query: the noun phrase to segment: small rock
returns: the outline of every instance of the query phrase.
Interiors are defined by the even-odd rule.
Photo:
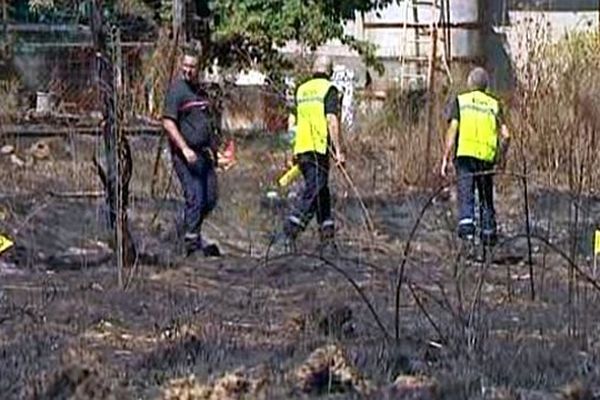
[[[352,310],[346,305],[333,307],[324,314],[317,317],[318,326],[319,330],[323,335],[336,337],[338,338],[342,337],[346,333],[350,333],[352,329]]]
[[[523,390],[519,390],[517,399],[522,400],[564,400],[553,393],[542,391]]]
[[[13,153],[15,149],[14,146],[10,145],[5,145],[0,148],[0,154],[5,155],[9,155]]]
[[[307,315],[300,313],[292,314],[285,324],[285,330],[291,332],[300,332],[305,330],[307,325]]]
[[[521,398],[520,395],[516,393],[512,390],[508,388],[502,387],[490,387],[485,389],[483,392],[483,400],[517,400]]]
[[[163,389],[163,398],[167,400],[194,399],[208,399],[211,393],[211,388],[205,385],[198,383],[193,375],[190,375],[189,377],[171,380],[166,388]]]
[[[95,291],[98,291],[101,292],[105,290],[103,288],[99,283],[96,282],[92,283],[90,288]]]
[[[438,384],[434,379],[424,376],[418,376],[400,375],[396,379],[389,389],[389,398],[396,399],[433,400],[436,400],[440,398]]]
[[[563,400],[592,400],[596,398],[589,387],[580,382],[575,382],[566,386],[560,390],[560,398]]]
[[[16,155],[15,154],[11,154],[10,160],[11,162],[12,163],[18,167],[23,167],[26,165],[25,161],[20,158]]]
[[[92,119],[98,120],[102,120],[103,119],[103,115],[102,112],[98,111],[92,111],[89,113],[89,117]]]
[[[0,276],[5,275],[24,275],[24,271],[21,270],[17,268],[16,264],[10,262],[6,262],[0,261]]]
[[[235,398],[239,398],[240,396],[249,392],[250,384],[247,378],[243,375],[242,371],[235,371],[232,373],[228,373],[219,379],[214,383],[213,390],[210,397],[210,400],[214,400]]]
[[[317,349],[309,356],[307,360],[294,371],[293,377],[296,381],[296,385],[302,392],[307,393],[355,392],[365,394],[371,392],[372,386],[369,381],[363,378],[348,361],[341,348],[334,345],[329,345]]]
[[[175,400],[186,399],[223,400],[253,398],[263,398],[262,393],[269,381],[268,372],[264,369],[257,369],[247,370],[243,368],[227,373],[221,377],[205,384],[198,382],[194,375],[181,379],[172,380],[167,387],[163,389],[163,398]]]
[[[266,198],[271,200],[272,199],[279,199],[279,195],[277,191],[271,190],[266,193]]]
[[[43,160],[49,158],[51,153],[50,148],[47,142],[43,140],[40,140],[32,145],[28,150],[28,154],[32,155],[36,160]]]

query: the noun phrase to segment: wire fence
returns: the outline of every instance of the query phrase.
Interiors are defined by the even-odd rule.
[[[81,117],[95,115],[102,109],[95,81],[95,53],[91,43],[70,44],[56,43],[29,43],[21,47],[22,52],[14,55],[10,66],[13,70],[10,79],[16,84],[11,88],[15,93],[8,93],[19,98],[12,109],[5,110],[5,117],[17,121],[22,120],[32,111],[39,113],[75,114]],[[149,104],[151,100],[149,82],[142,80],[144,59],[149,56],[154,48],[153,44],[140,45],[124,43],[123,48],[122,82],[128,110],[144,112],[157,109]]]
[[[8,100],[0,110],[0,121],[5,122],[26,122],[34,118],[51,114],[84,120],[88,118],[97,119],[101,110],[100,94],[97,89],[95,69],[96,57],[89,20],[89,2],[73,1],[60,6],[60,12],[44,2],[30,2],[29,8],[23,8],[20,2],[10,3],[3,14],[3,24],[0,33],[0,95]],[[152,104],[152,78],[157,74],[149,73],[147,63],[153,61],[152,56],[159,43],[158,28],[153,25],[153,20],[116,12],[110,23],[120,29],[122,54],[121,77],[123,91],[129,116],[139,112],[155,111],[156,107]]]

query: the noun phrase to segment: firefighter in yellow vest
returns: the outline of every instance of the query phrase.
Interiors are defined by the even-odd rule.
[[[318,56],[315,61],[312,68],[313,76],[298,87],[295,97],[296,113],[296,133],[293,150],[295,162],[300,168],[304,181],[304,187],[296,205],[284,222],[283,234],[288,244],[293,242],[299,233],[303,231],[312,218],[316,214],[321,240],[326,242],[333,239],[335,231],[332,214],[330,192],[328,184],[330,164],[330,155],[338,165],[344,163],[345,159],[341,144],[339,116],[339,92],[329,79],[331,72],[331,63],[329,58],[325,56]]]
[[[464,240],[473,240],[476,231],[475,218],[475,187],[478,191],[480,214],[480,236],[484,245],[493,246],[497,240],[497,231],[493,195],[493,171],[498,162],[504,163],[509,142],[509,131],[503,120],[502,108],[498,100],[487,93],[489,82],[489,75],[483,68],[477,67],[472,70],[468,77],[468,91],[461,94],[451,103],[449,119],[450,123],[447,134],[441,169],[441,175],[445,178],[452,156],[457,176],[457,196],[459,217],[458,226],[458,236]]]

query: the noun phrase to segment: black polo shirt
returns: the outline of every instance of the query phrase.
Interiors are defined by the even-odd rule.
[[[212,146],[215,126],[212,113],[212,109],[207,92],[202,89],[200,85],[190,83],[181,78],[179,78],[171,84],[166,95],[163,117],[173,120],[176,124],[188,146],[193,149],[199,151]]]

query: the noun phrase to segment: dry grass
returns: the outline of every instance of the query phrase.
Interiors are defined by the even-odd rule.
[[[600,39],[596,33],[576,33],[568,36],[558,43],[551,43],[541,26],[524,30],[522,47],[519,52],[523,58],[515,61],[515,75],[518,83],[515,91],[504,99],[509,124],[514,139],[508,169],[517,172],[523,172],[523,162],[526,161],[527,173],[536,179],[545,178],[544,182],[572,187],[583,185],[590,190],[598,186],[600,166],[597,155],[600,144],[596,134],[600,126],[600,118],[595,110],[600,102],[600,74],[597,69],[600,64]],[[415,100],[392,90],[382,107],[375,110],[367,109],[362,116],[362,122],[356,135],[349,137],[349,145],[358,166],[356,172],[363,175],[366,182],[378,182],[382,190],[395,190],[412,186],[437,184],[429,174],[437,172],[446,125],[442,112],[449,94],[465,88],[459,82],[454,89],[440,85],[434,99],[431,153],[429,157],[430,163],[426,166],[427,119],[425,103],[421,103],[421,112],[415,120],[410,121],[410,104]],[[464,71],[455,71],[455,81],[464,82]]]
[[[14,121],[17,117],[19,109],[19,92],[21,85],[18,79],[14,78],[11,78],[6,80],[0,80],[0,97],[2,100],[0,103],[0,126]]]
[[[600,373],[594,363],[599,333],[592,323],[598,320],[596,303],[584,294],[576,301],[565,293],[568,281],[574,282],[565,260],[552,253],[546,257],[536,252],[537,300],[529,301],[528,282],[520,278],[529,272],[523,260],[485,270],[474,265],[454,265],[456,248],[449,239],[453,228],[443,227],[443,218],[452,204],[436,203],[414,239],[404,232],[419,220],[416,215],[425,202],[395,195],[402,190],[432,185],[445,124],[440,113],[450,87],[437,94],[429,166],[425,160],[427,123],[424,111],[410,119],[409,102],[396,92],[382,108],[364,113],[358,133],[347,137],[349,150],[348,177],[337,174],[338,194],[349,201],[337,203],[342,240],[350,258],[357,252],[358,264],[339,257],[338,265],[357,279],[391,333],[394,321],[394,285],[399,262],[408,257],[406,277],[401,295],[402,309],[401,343],[416,340],[413,371],[432,376],[426,389],[432,393],[456,393],[452,399],[496,392],[495,385],[510,388],[552,388],[581,375],[596,378]],[[393,344],[381,341],[381,334],[352,287],[322,265],[310,270],[313,259],[298,257],[255,268],[251,257],[227,258],[223,264],[181,267],[166,271],[157,271],[124,297],[131,298],[131,305],[123,300],[121,308],[137,314],[150,280],[165,291],[164,299],[148,289],[146,300],[170,307],[147,311],[136,330],[89,321],[79,333],[85,339],[121,348],[131,344],[132,338],[149,347],[149,355],[137,352],[138,379],[148,382],[155,372],[161,379],[153,382],[174,398],[207,397],[225,389],[245,395],[253,384],[242,369],[226,374],[239,364],[253,364],[256,358],[239,343],[270,354],[287,344],[292,351],[310,353],[317,347],[315,329],[300,327],[287,334],[283,329],[291,314],[338,301],[353,306],[358,337],[342,340],[342,347],[327,347],[308,356],[309,365],[296,369],[299,380],[308,382],[319,374],[343,383],[358,381],[362,373],[378,385],[388,385],[402,372]],[[520,172],[525,164],[530,177],[541,173],[551,182],[564,183],[579,193],[590,192],[596,183],[595,96],[595,71],[589,63],[598,58],[596,45],[586,36],[574,36],[555,46],[542,41],[528,53],[529,58],[517,71],[521,82],[510,104],[510,120],[515,139],[510,168]],[[221,175],[223,211],[211,216],[227,239],[238,238],[244,245],[261,240],[266,227],[255,227],[271,216],[257,210],[260,195],[274,179],[284,163],[283,154],[271,155],[272,148],[254,143],[240,151],[237,167]],[[62,184],[81,191],[100,188],[89,161],[93,152],[102,147],[97,140],[84,146],[74,145],[60,162],[40,161],[28,169],[7,168],[3,175],[9,191],[32,190]],[[63,380],[80,391],[105,390],[105,374],[97,371],[95,362],[65,361],[45,392],[57,393]],[[132,140],[134,159],[133,194],[148,198],[156,140]],[[158,94],[162,94],[168,79],[170,40],[164,35],[146,75]],[[381,196],[381,201],[367,203],[369,211],[380,216],[375,227],[385,234],[374,251],[365,251],[369,228],[356,223],[359,208],[350,202]],[[502,191],[499,211],[504,218],[523,201],[514,189]],[[166,163],[160,170],[160,193],[177,196],[177,181],[167,190],[171,167]],[[114,292],[94,294],[109,304],[99,316],[112,316],[120,305]],[[163,326],[177,326],[182,336],[160,341],[160,348],[151,347]],[[203,342],[187,332],[189,326],[214,329],[217,334]],[[419,383],[420,379],[400,377],[388,391],[392,394],[407,393],[399,385]],[[505,218],[513,233],[523,228],[520,211]],[[285,348],[282,357],[273,361],[277,368],[290,371],[291,357]],[[555,235],[562,240],[565,223],[558,220]],[[341,350],[354,347],[353,359],[346,360]],[[217,365],[207,381],[203,365]],[[57,308],[47,311],[52,318],[68,313]],[[403,255],[406,243],[414,240],[414,250]],[[68,305],[80,307],[82,300],[74,296]],[[423,341],[432,339],[444,343],[436,348]],[[134,203],[131,208],[137,215],[145,211]],[[195,300],[182,296],[187,290],[197,296]],[[195,378],[170,380],[196,372]],[[183,323],[173,323],[180,309]],[[77,272],[72,284],[86,278]],[[452,268],[462,269],[460,278],[453,274]],[[547,280],[538,271],[549,268]],[[376,338],[377,346],[361,343]],[[578,280],[577,289],[583,293],[585,285]],[[198,314],[206,304],[211,313]],[[155,97],[156,112],[163,101]],[[223,327],[232,321],[236,329]],[[22,153],[28,146],[15,146]],[[28,349],[27,342],[15,348]],[[568,200],[561,211],[572,206]],[[336,377],[332,368],[341,367]],[[570,75],[582,77],[579,83]],[[522,243],[516,252],[524,252]]]
[[[164,101],[164,96],[170,81],[176,72],[177,65],[172,61],[180,57],[179,48],[180,46],[175,43],[175,38],[170,38],[168,29],[162,28],[159,33],[159,36],[152,51],[144,56],[142,60],[141,70],[139,72],[139,79],[132,81],[132,86],[130,89],[133,94],[132,109],[134,114],[143,115],[155,118],[160,117]]]
[[[595,109],[600,102],[600,75],[598,71],[600,60],[600,39],[597,34],[571,34],[558,44],[551,44],[536,36],[528,41],[528,48],[517,72],[521,79],[514,98],[511,116],[514,135],[520,149],[518,157],[527,162],[531,171],[547,176],[553,184],[566,185],[571,189],[595,188],[598,184],[598,156],[599,145],[596,133],[600,125],[600,119]]]

